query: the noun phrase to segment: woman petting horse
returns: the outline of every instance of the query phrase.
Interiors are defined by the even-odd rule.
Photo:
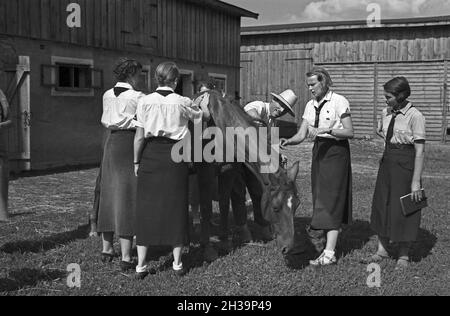
[[[110,130],[104,147],[100,181],[100,192],[98,210],[98,232],[102,233],[103,241],[102,261],[112,261],[114,256],[113,240],[114,234],[120,237],[121,250],[122,254],[121,269],[125,271],[135,268],[131,258],[131,253],[133,238],[135,234],[134,220],[135,214],[135,200],[137,184],[132,165],[133,161],[133,142],[138,124],[135,118],[138,101],[144,96],[141,92],[136,91],[135,88],[138,84],[142,69],[142,65],[137,60],[124,58],[119,61],[114,71],[118,82],[113,89],[108,90],[103,97],[103,107],[102,124]]]
[[[183,140],[188,135],[188,124],[189,120],[201,119],[203,114],[199,108],[195,107],[190,99],[179,95],[174,92],[178,82],[180,73],[175,63],[167,62],[159,65],[156,70],[155,77],[159,87],[156,92],[144,97],[138,105],[137,114],[137,120],[143,127],[137,129],[134,148],[135,172],[138,177],[136,227],[136,237],[138,256],[137,277],[141,279],[146,277],[150,273],[155,273],[155,269],[150,269],[146,263],[146,258],[148,246],[173,246],[173,270],[176,275],[183,276],[187,271],[182,262],[182,250],[184,245],[189,245],[188,183],[188,166],[186,162],[178,163],[174,162],[171,155],[173,146]]]
[[[345,98],[331,91],[332,81],[328,72],[322,68],[316,68],[307,74],[307,84],[314,98],[307,104],[303,118],[303,122],[299,131],[293,138],[281,141],[281,146],[287,146],[300,144],[309,136],[315,140],[312,161],[312,172],[313,216],[311,226],[308,232],[318,252],[322,252],[318,258],[309,262],[314,266],[323,266],[337,263],[335,252],[339,231],[343,224],[350,224],[352,217],[352,182],[350,152],[348,139],[352,139],[354,135],[349,103]],[[326,233],[326,246],[323,253],[325,237]]]

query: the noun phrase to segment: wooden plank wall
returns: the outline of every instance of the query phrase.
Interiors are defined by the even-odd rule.
[[[318,63],[343,62],[364,62],[387,61],[410,61],[444,59],[450,59],[450,24],[441,26],[411,27],[380,29],[359,29],[339,31],[329,31],[281,34],[242,35],[242,47],[244,51],[257,49],[263,44],[266,49],[293,48],[311,47],[313,60]]]
[[[351,108],[356,137],[372,136],[373,132],[374,80],[375,77],[373,64],[334,64],[325,64],[323,65],[319,65],[324,67],[329,71],[333,81],[333,90],[337,93],[341,94],[349,100]]]
[[[240,32],[240,17],[230,15],[224,12],[180,0],[0,0],[0,34],[5,34],[30,38],[54,41],[118,50],[130,50],[175,59],[221,65],[231,65],[239,68]],[[82,28],[68,28],[66,22],[68,14],[66,10],[68,4],[75,2],[81,6],[82,18]]]
[[[296,117],[295,119],[289,116],[283,117],[283,120],[301,122],[301,118],[303,114],[305,106],[310,97],[305,81],[305,74],[309,71],[312,66],[308,50],[269,50],[267,51],[241,52],[241,90],[242,104],[246,104],[255,100],[269,102],[272,98],[271,93],[280,93],[287,89],[291,89],[299,96],[299,100],[295,107]]]
[[[356,137],[373,136],[374,123],[373,117],[374,109],[377,115],[378,120],[381,116],[381,111],[386,107],[383,87],[384,83],[397,76],[405,76],[410,82],[412,93],[410,100],[425,116],[427,123],[427,138],[431,141],[442,141],[442,124],[444,75],[444,62],[404,62],[400,63],[378,63],[375,68],[375,63],[349,64],[319,64],[329,70],[335,84],[333,89],[348,98],[351,105]],[[378,82],[376,92],[374,88],[375,77]],[[374,99],[377,99],[375,110],[374,107]]]

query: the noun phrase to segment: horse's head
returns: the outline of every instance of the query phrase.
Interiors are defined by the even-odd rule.
[[[277,173],[268,175],[269,182],[264,185],[264,191],[262,201],[262,210],[264,218],[270,222],[273,226],[277,235],[277,242],[281,245],[283,254],[287,254],[294,248],[294,215],[300,203],[298,196],[298,191],[296,183],[296,179],[299,171],[299,161],[287,170],[280,168]]]

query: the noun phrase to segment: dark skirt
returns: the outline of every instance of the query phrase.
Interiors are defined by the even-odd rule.
[[[411,193],[411,185],[414,173],[415,155],[415,150],[413,145],[404,145],[396,147],[390,146],[385,152],[380,164],[372,206],[371,223],[371,228],[381,237],[388,238],[394,242],[408,242],[415,241],[417,238],[421,220],[421,211],[407,217],[403,215],[400,202],[400,197]]]
[[[311,227],[316,230],[337,230],[341,228],[342,224],[350,224],[352,220],[352,176],[350,152],[349,142],[347,140],[341,141],[323,138],[318,138],[315,142],[313,150],[311,175],[312,175],[313,215]]]
[[[105,145],[101,169],[100,195],[98,217],[98,232],[113,232],[120,236],[126,237],[135,236],[135,231],[134,227],[135,219],[136,193],[137,187],[137,178],[134,173],[134,169],[133,162],[134,156],[133,152],[135,131],[117,131],[110,134],[107,139]]]
[[[170,155],[175,142],[165,138],[152,138],[147,141],[142,155],[138,177],[137,203],[136,224],[136,241],[138,246],[176,246],[189,245],[188,189],[188,167],[187,163],[175,163]]]

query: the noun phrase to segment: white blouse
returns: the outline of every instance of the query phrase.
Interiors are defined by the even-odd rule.
[[[318,109],[321,103],[325,102],[323,107],[320,113],[319,120],[319,128],[338,129],[344,129],[342,122],[343,117],[350,115],[350,105],[348,100],[344,97],[334,92],[329,91],[325,97],[319,102],[314,99],[308,102],[306,106],[304,114],[303,119],[307,121],[310,127],[314,127],[315,123],[316,115],[316,108]],[[319,137],[339,139],[331,135],[326,134],[324,135],[320,135]]]
[[[115,88],[123,88],[129,90],[122,93],[118,96],[116,96],[113,89],[106,91],[103,97],[103,113],[101,121],[104,126],[109,129],[115,130],[134,129],[140,126],[136,120],[135,120],[137,105],[140,99],[146,96],[142,93],[134,90],[131,85],[127,83],[120,82],[116,84]]]
[[[202,119],[203,113],[189,98],[178,95],[169,87],[157,88],[157,91],[169,91],[173,93],[164,96],[156,92],[146,96],[139,101],[137,108],[137,121],[144,129],[145,138],[156,137],[165,137],[174,140],[181,140],[185,138],[188,132],[188,120]]]

